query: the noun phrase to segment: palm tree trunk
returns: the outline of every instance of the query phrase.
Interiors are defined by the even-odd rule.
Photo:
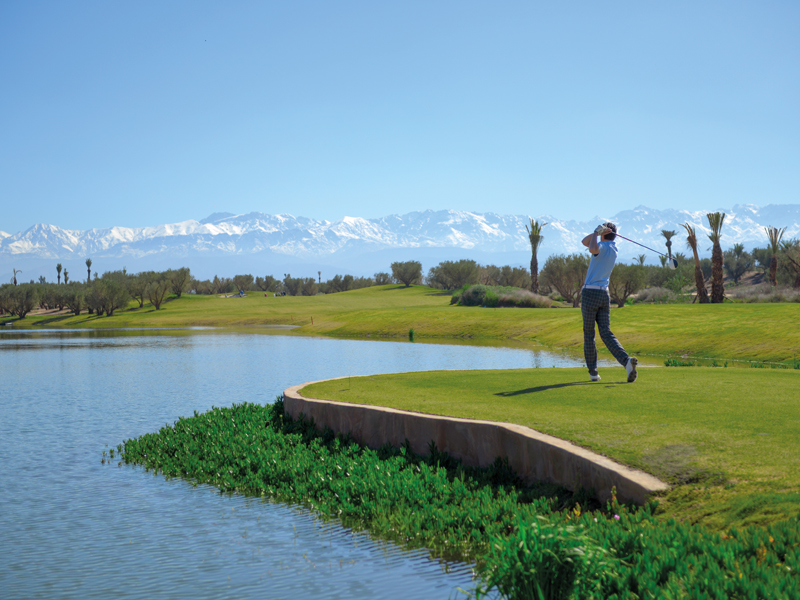
[[[712,288],[711,303],[722,303],[724,299],[723,257],[723,255],[719,241],[713,243],[712,260]]]
[[[532,257],[530,265],[531,275],[531,292],[538,294],[539,290],[538,269],[538,259],[535,251],[534,250]]]
[[[777,287],[777,255],[773,253],[770,263],[770,268],[769,275],[770,283],[773,287]]]
[[[710,302],[707,290],[706,289],[705,282],[701,267],[697,251],[696,245],[691,249],[693,250],[695,265],[695,280],[697,291],[697,299],[699,303],[708,303]]]

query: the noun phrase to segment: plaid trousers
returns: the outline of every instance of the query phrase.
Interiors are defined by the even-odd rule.
[[[596,289],[589,289],[583,288],[581,296],[581,307],[583,319],[584,343],[584,352],[586,364],[591,374],[597,374],[597,351],[595,341],[595,323],[597,323],[601,339],[618,362],[623,366],[627,365],[628,355],[610,329],[610,298],[607,291]]]

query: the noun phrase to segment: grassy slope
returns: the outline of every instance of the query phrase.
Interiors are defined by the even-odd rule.
[[[601,384],[588,383],[583,369],[539,369],[533,370],[426,372],[376,376],[326,382],[303,389],[306,396],[387,406],[428,413],[518,423],[574,442],[615,459],[658,475],[675,485],[662,502],[665,514],[704,523],[714,528],[771,522],[797,514],[800,488],[800,370],[779,370],[706,368],[644,368],[636,384],[625,384],[623,368],[603,369]]]
[[[132,308],[109,317],[30,316],[18,323],[22,326],[79,327],[235,326],[265,324],[292,324],[301,326],[293,333],[361,337],[407,337],[409,329],[414,328],[417,339],[464,338],[479,340],[520,340],[555,347],[582,349],[581,315],[579,309],[490,309],[449,306],[449,294],[421,286],[407,288],[391,285],[322,296],[273,298],[253,291],[247,298],[227,298],[185,295],[165,303],[158,312],[147,303],[142,309]],[[788,304],[654,305],[632,306],[612,311],[612,328],[629,352],[645,355],[675,356],[686,355],[703,358],[774,361],[792,361],[800,357],[800,303]]]

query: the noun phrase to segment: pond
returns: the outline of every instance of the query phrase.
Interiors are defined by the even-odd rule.
[[[209,329],[182,330],[52,331],[0,331],[0,478],[0,555],[0,586],[4,598],[387,598],[447,598],[473,586],[471,565],[432,561],[424,550],[409,551],[318,519],[305,508],[235,495],[222,495],[213,488],[150,474],[137,467],[100,464],[103,451],[133,437],[152,432],[182,416],[245,401],[270,403],[289,385],[337,376],[438,369],[523,368],[582,365],[578,356],[535,349],[328,339],[247,333]]]

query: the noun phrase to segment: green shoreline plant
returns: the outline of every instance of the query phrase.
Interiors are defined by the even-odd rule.
[[[583,512],[578,501],[588,502],[586,496],[572,496],[553,486],[523,489],[506,462],[498,461],[489,469],[467,469],[431,445],[429,457],[413,456],[407,448],[370,450],[326,431],[318,432],[310,420],[287,418],[280,399],[272,405],[241,404],[183,418],[155,433],[124,441],[117,448],[122,463],[143,465],[147,470],[218,487],[221,493],[240,493],[304,504],[325,518],[338,518],[347,526],[369,529],[373,534],[411,546],[426,546],[434,556],[475,560],[480,581],[473,593],[480,598],[494,589],[509,598],[629,598],[694,596],[712,598],[800,598],[800,522],[796,517],[765,527],[714,533],[701,526],[656,519],[656,502],[640,509],[621,507],[614,496],[605,508]]]

